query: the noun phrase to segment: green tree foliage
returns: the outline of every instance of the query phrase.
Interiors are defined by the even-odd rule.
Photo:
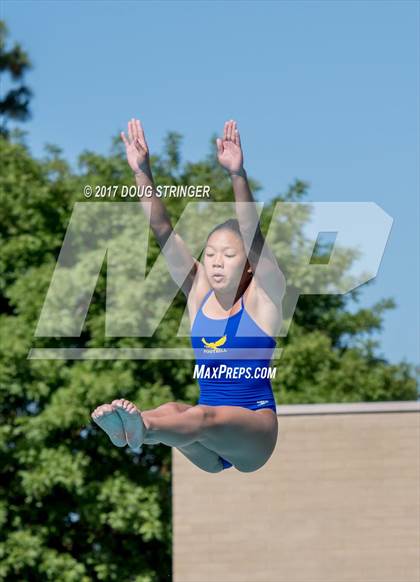
[[[17,87],[9,89],[5,95],[0,98],[0,135],[6,137],[10,134],[6,125],[8,120],[13,120],[24,121],[30,118],[29,103],[33,93],[22,81],[25,72],[31,68],[31,63],[27,54],[17,42],[11,48],[7,50],[6,45],[8,30],[4,21],[0,19],[0,83],[4,87],[5,79],[5,73],[8,73],[14,83],[20,83]]]
[[[0,138],[2,166],[0,188],[0,273],[0,460],[2,471],[0,490],[0,580],[120,581],[157,582],[171,578],[171,449],[162,445],[144,447],[141,456],[112,446],[107,436],[90,420],[90,413],[97,405],[122,397],[132,400],[143,410],[174,400],[196,403],[199,389],[192,377],[193,362],[164,360],[59,360],[27,359],[30,347],[102,347],[164,346],[174,337],[185,307],[185,299],[180,291],[153,338],[105,338],[104,328],[106,265],[101,273],[81,338],[34,338],[34,332],[75,202],[82,201],[84,184],[133,184],[120,144],[115,140],[111,154],[105,157],[86,151],[80,157],[80,172],[72,171],[56,146],[48,146],[45,159],[34,159],[24,145]],[[413,369],[408,363],[393,365],[375,355],[376,344],[370,336],[381,327],[384,311],[395,306],[390,299],[351,314],[347,306],[358,299],[358,290],[343,296],[325,294],[301,297],[287,337],[278,341],[285,350],[277,365],[278,375],[273,384],[277,403],[409,400],[417,398]],[[181,135],[169,133],[163,153],[151,158],[157,184],[211,184],[213,201],[232,201],[232,191],[228,178],[215,161],[213,144],[210,156],[197,163],[181,162]],[[292,285],[294,253],[304,241],[299,225],[286,224],[276,253]],[[286,193],[268,204],[261,221],[265,231],[275,204],[278,200],[299,201],[307,194],[308,185],[297,180]],[[189,200],[179,198],[166,200],[174,224]],[[151,236],[148,267],[154,264],[160,250]],[[259,184],[252,182],[255,193]]]

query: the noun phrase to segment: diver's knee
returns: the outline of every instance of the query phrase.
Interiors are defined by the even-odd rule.
[[[156,410],[163,411],[167,413],[176,413],[180,411],[176,402],[168,402],[159,406]]]
[[[220,416],[217,411],[215,407],[204,405],[197,405],[193,408],[197,411],[198,418],[200,419],[200,429],[201,437],[207,437],[209,433],[220,423]]]

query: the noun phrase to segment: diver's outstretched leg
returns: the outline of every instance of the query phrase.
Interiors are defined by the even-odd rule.
[[[123,423],[128,445],[134,448],[140,446],[144,441],[150,438],[154,439],[158,438],[158,442],[176,447],[185,446],[197,441],[202,429],[204,412],[200,407],[194,406],[181,413],[159,416],[155,417],[151,415],[143,417],[140,410],[131,402],[125,399],[120,399],[112,401],[111,405],[117,412],[120,416]],[[160,431],[150,430],[153,422],[159,420],[177,424],[179,428],[178,434],[169,434],[167,436],[165,431]]]
[[[217,406],[197,405],[181,414],[161,417],[149,418],[148,434],[166,444],[179,448],[196,441],[208,449],[215,452],[243,472],[251,472],[260,468],[267,462],[274,450],[276,444],[278,432],[278,424],[277,417],[273,410],[263,409],[254,411],[241,406],[221,405]]]
[[[195,442],[188,438],[186,443],[175,445],[172,443],[167,443],[159,437],[152,435],[150,431],[146,430],[146,434],[142,444],[156,444],[163,443],[176,448],[195,465],[204,471],[213,473],[220,472],[223,468],[219,455],[198,442]],[[165,417],[183,415],[195,406],[182,403],[171,402],[163,404],[155,409],[140,412],[132,403],[123,399],[115,400],[111,404],[118,413],[121,407],[127,409],[127,403],[132,404],[130,421],[132,430],[136,423],[141,423],[149,427],[153,418]],[[124,425],[126,417],[120,416]],[[141,448],[140,449],[136,452],[140,452]]]

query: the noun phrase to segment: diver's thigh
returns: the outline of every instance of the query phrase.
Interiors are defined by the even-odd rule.
[[[277,418],[275,414],[262,414],[244,407],[232,406],[207,406],[201,405],[204,409],[207,418],[201,435],[197,440],[210,449],[216,451],[221,456],[234,464],[237,469],[247,471],[255,470],[264,464],[271,455],[276,445],[278,430]]]

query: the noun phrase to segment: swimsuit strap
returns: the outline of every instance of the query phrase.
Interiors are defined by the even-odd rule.
[[[213,289],[211,289],[206,295],[203,300],[201,304],[200,309],[202,309],[204,305],[204,304],[208,298],[211,293],[212,293]],[[241,310],[243,310],[244,309],[243,294],[241,297]],[[237,313],[239,313],[238,311]]]
[[[206,294],[201,303],[198,311],[202,311],[204,306],[204,305],[212,292],[213,292],[213,289],[210,289]],[[241,297],[241,310],[239,311],[244,311],[244,309],[243,294]],[[238,313],[239,313],[238,311],[235,315]],[[230,317],[232,317],[231,315]]]
[[[212,293],[213,289],[210,289],[206,294],[202,301],[198,310],[199,313],[200,309],[202,312],[202,309],[210,294]]]

